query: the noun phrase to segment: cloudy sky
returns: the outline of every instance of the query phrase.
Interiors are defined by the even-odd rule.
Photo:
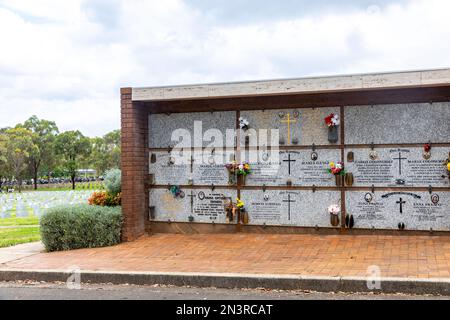
[[[274,1],[244,0],[0,0],[0,127],[16,125],[34,114],[38,117],[56,121],[62,131],[79,129],[88,136],[97,136],[120,127],[119,88],[125,86],[151,86],[292,77],[450,67],[450,0],[334,1],[317,0],[313,1],[293,0]]]

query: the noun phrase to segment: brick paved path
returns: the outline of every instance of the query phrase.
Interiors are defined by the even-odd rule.
[[[158,234],[144,237],[132,243],[124,243],[114,247],[93,249],[84,249],[67,252],[47,253],[39,253],[0,264],[1,269],[53,269],[66,270],[70,267],[77,266],[84,270],[103,271],[207,272],[222,273],[289,274],[320,276],[366,276],[367,268],[372,265],[380,266],[382,277],[438,278],[450,278],[450,237],[404,236],[328,236],[306,235],[262,235],[256,234],[186,235]]]

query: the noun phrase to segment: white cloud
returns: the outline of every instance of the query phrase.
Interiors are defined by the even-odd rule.
[[[187,1],[175,0],[158,1],[126,0],[64,0],[0,0],[0,38],[2,42],[0,53],[0,126],[11,126],[35,114],[39,117],[57,121],[62,130],[79,129],[89,135],[99,135],[119,127],[119,87],[124,86],[137,86],[292,77],[311,75],[446,67],[450,66],[450,23],[446,15],[450,10],[450,2],[445,0],[412,0],[364,8],[355,7],[333,13],[329,10],[282,18],[275,15],[271,18],[246,20],[242,19],[232,25]]]

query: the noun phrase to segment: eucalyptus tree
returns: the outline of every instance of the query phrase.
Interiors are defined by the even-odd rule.
[[[7,162],[8,164],[7,157],[7,136],[4,132],[0,131],[0,190],[1,190],[3,182],[4,177],[7,176]]]
[[[84,136],[80,131],[67,131],[60,134],[56,137],[55,144],[55,148],[56,154],[60,155],[61,159],[61,165],[64,170],[68,173],[71,179],[72,184],[72,188],[75,189],[75,179],[77,175],[77,170],[80,169],[80,164],[83,159],[90,154],[91,150],[91,143],[89,138]]]
[[[19,126],[12,129],[7,129],[4,134],[6,135],[5,152],[7,164],[6,163],[7,169],[12,178],[16,179],[18,183],[19,192],[21,191],[23,176],[27,168],[27,163],[31,155],[38,153],[38,146],[33,143],[33,133],[25,128]]]
[[[56,159],[55,152],[55,143],[56,137],[59,132],[58,128],[55,122],[42,119],[42,120],[35,116],[33,116],[26,120],[23,126],[33,133],[33,142],[37,147],[36,152],[30,155],[29,161],[34,181],[34,189],[37,189],[37,184],[39,176],[39,170],[44,166],[47,170],[48,176],[50,176],[50,171],[54,164]]]

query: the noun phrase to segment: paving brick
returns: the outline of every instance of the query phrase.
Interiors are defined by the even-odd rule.
[[[76,250],[67,252],[41,253],[3,264],[1,268],[16,269],[54,269],[65,270],[74,265],[78,266],[83,270],[120,271],[189,272],[233,273],[290,274],[314,276],[366,276],[368,267],[374,265],[380,267],[382,277],[427,278],[450,277],[450,237],[407,236],[348,236],[284,235],[228,234],[204,234],[190,235],[168,234],[156,234],[149,236],[144,236],[133,242],[123,243],[115,247]],[[417,256],[424,255],[430,259],[419,259],[406,253],[405,258],[400,260],[396,251],[401,247],[412,247]],[[137,232],[141,228],[139,216],[129,217],[129,233]],[[383,250],[384,246],[392,250]]]

